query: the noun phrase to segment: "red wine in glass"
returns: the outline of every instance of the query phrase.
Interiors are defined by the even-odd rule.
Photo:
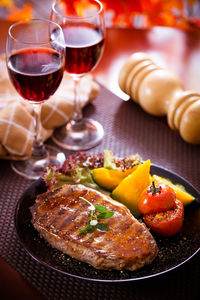
[[[61,26],[64,38],[62,44],[65,48],[65,71],[72,77],[74,84],[74,107],[71,120],[63,127],[54,131],[53,139],[56,144],[66,149],[73,150],[87,150],[97,145],[102,140],[104,133],[102,125],[97,121],[91,118],[83,117],[82,110],[82,105],[79,91],[81,78],[90,73],[97,65],[103,53],[104,47],[105,32],[104,11],[102,3],[98,0],[87,0],[85,4],[82,6],[77,5],[77,1],[67,0],[64,1],[56,0],[52,3],[51,19]],[[52,34],[52,40],[55,40],[57,35],[56,29]]]
[[[23,98],[32,102],[42,102],[50,97],[57,89],[62,79],[63,73],[63,65],[61,65],[61,61],[60,56],[58,52],[52,49],[48,48],[28,48],[12,53],[8,60],[8,70],[10,78],[13,84],[18,92]]]
[[[91,25],[84,25],[78,24],[73,25],[71,24],[69,25],[65,25],[61,26],[62,28],[65,40],[65,51],[66,56],[65,65],[65,69],[68,73],[75,74],[84,74],[90,72],[96,65],[101,55],[104,44],[104,40],[102,32],[97,28]]]

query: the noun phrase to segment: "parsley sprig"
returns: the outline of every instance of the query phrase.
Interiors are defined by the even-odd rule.
[[[89,201],[83,197],[80,196],[79,198],[84,201],[86,202],[90,205],[88,209],[91,211],[90,218],[90,219],[86,227],[82,229],[81,229],[78,231],[82,233],[84,232],[93,233],[95,229],[100,229],[98,230],[106,231],[109,229],[108,225],[104,224],[99,222],[99,219],[107,219],[113,216],[114,214],[114,212],[108,210],[105,206],[101,205],[97,205],[95,206]],[[98,214],[96,213],[97,211],[98,213]]]

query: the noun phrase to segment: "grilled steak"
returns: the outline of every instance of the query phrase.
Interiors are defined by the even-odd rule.
[[[122,204],[99,192],[81,185],[64,185],[54,190],[47,192],[38,196],[35,203],[31,208],[32,218],[32,224],[39,233],[45,239],[54,247],[76,259],[87,263],[98,269],[136,270],[147,264],[151,263],[156,256],[158,251],[156,243],[146,226],[135,219],[127,208]],[[79,198],[81,196],[88,200],[94,205],[104,205],[109,211],[113,211],[114,215],[108,219],[101,219],[101,223],[107,224],[110,228],[106,231],[102,231],[96,228],[93,233],[85,232],[81,233],[80,230],[87,226],[92,211],[88,210],[89,204]]]

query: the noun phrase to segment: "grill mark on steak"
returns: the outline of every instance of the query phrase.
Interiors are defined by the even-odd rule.
[[[152,262],[156,256],[158,251],[156,243],[146,226],[135,219],[127,208],[120,203],[103,194],[92,189],[87,188],[81,185],[64,185],[64,186],[38,196],[34,205],[31,209],[32,217],[32,224],[40,234],[40,236],[46,239],[52,246],[69,255],[77,259],[88,263],[98,269],[116,269],[121,270],[123,269],[134,270]],[[91,234],[86,232],[82,234],[79,230],[87,226],[90,216],[87,203],[79,198],[80,196],[84,197],[94,205],[102,205],[106,206],[108,210],[116,212],[110,219],[101,219],[101,223],[109,225],[109,230],[105,232],[97,229]]]

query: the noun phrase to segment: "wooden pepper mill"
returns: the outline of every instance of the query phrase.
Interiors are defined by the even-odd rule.
[[[166,70],[157,66],[150,58],[147,54],[139,52],[130,56],[125,63],[120,71],[119,78],[119,87],[127,94],[147,112],[156,116],[162,116],[167,115],[167,120],[171,129],[178,130],[181,136],[186,142],[194,144],[200,144],[200,94],[194,91],[185,91],[182,83],[177,76]]]

